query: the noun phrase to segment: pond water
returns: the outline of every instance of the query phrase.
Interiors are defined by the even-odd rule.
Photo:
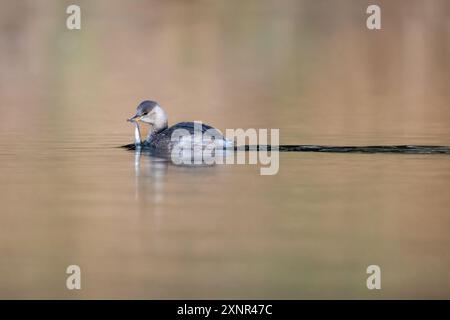
[[[450,230],[450,155],[298,153],[281,153],[279,172],[271,176],[260,175],[260,165],[220,165],[205,167],[179,166],[117,147],[133,142],[133,127],[124,120],[133,114],[138,103],[145,99],[155,99],[168,111],[169,123],[198,120],[221,128],[279,128],[281,144],[364,145],[418,144],[431,145],[450,145],[450,7],[447,1],[406,1],[382,2],[382,31],[369,31],[365,26],[365,6],[359,1],[239,1],[147,2],[99,1],[82,3],[82,30],[70,31],[65,28],[65,6],[58,1],[48,0],[38,4],[31,1],[1,3],[0,22],[0,298],[326,298],[450,298]],[[66,290],[67,265],[80,265],[82,273],[82,290]],[[368,290],[366,268],[374,263],[382,268],[382,290]]]

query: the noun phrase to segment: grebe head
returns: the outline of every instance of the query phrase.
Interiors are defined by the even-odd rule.
[[[167,116],[165,112],[158,103],[154,101],[147,100],[142,102],[138,105],[136,114],[127,121],[141,121],[149,124],[153,126],[152,131],[159,131],[167,128],[167,122],[168,124]]]

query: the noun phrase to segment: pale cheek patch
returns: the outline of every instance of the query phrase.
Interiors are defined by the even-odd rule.
[[[143,115],[145,116],[141,117],[141,121],[148,123],[152,123],[152,117],[151,117],[147,114],[148,115]]]

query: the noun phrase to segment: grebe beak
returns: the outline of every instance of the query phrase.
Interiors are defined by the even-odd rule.
[[[142,117],[143,116],[135,115],[134,116],[126,120],[130,122],[135,122],[140,120]]]

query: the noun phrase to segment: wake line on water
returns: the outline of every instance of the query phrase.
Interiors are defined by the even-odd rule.
[[[241,146],[237,146],[229,150],[240,151],[269,151],[290,152],[312,152],[335,153],[366,153],[370,154],[379,153],[410,154],[450,154],[450,146],[411,145],[385,145],[363,146],[336,146],[314,145],[281,145],[277,146],[265,145],[245,145]],[[136,150],[136,144],[129,144],[120,147],[130,150]],[[144,145],[138,149],[143,150],[149,148]]]
[[[309,152],[344,153],[386,153],[409,154],[450,154],[450,146],[439,146],[417,145],[385,145],[363,146],[335,146],[313,145],[281,145],[277,146],[263,145],[257,145],[253,146],[249,145],[239,146],[235,147],[235,151],[247,151],[270,150],[277,150],[281,152]]]

